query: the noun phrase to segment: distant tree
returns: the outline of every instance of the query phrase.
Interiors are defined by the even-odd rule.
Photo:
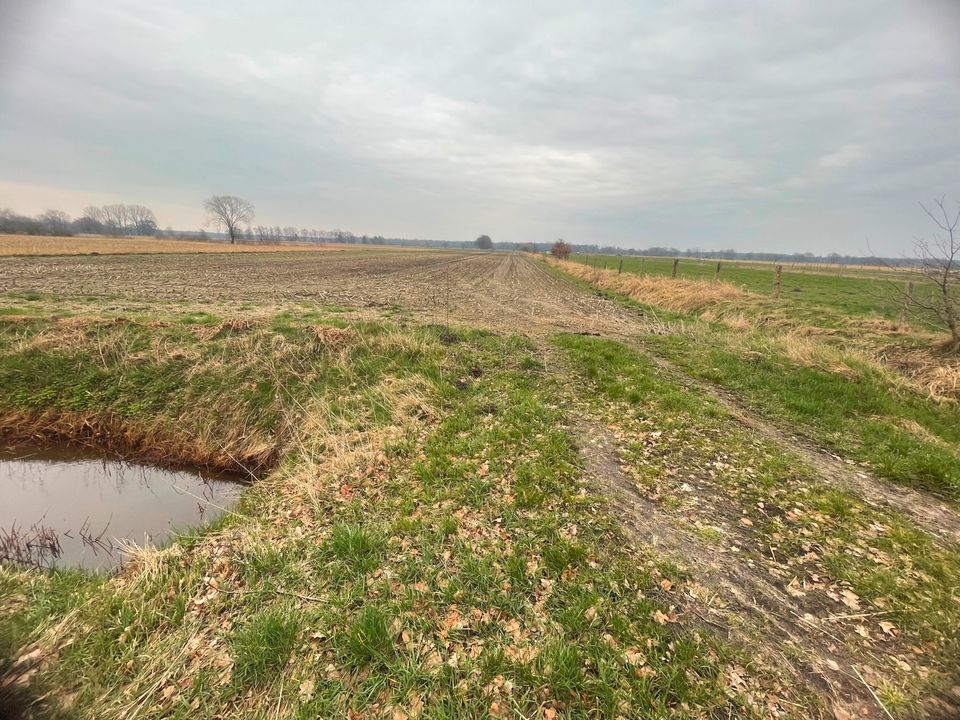
[[[494,247],[493,243],[491,239],[488,235],[484,234],[476,238],[475,243],[477,247],[482,250],[490,250]]]
[[[208,214],[208,222],[225,230],[228,235],[230,243],[233,244],[239,232],[242,223],[248,223],[254,219],[254,204],[235,196],[223,195],[209,197],[205,202],[204,207]]]
[[[86,208],[81,216],[73,221],[72,226],[72,232],[76,234],[105,234],[105,226],[101,221],[91,216],[89,210],[100,210],[97,208]]]
[[[128,231],[129,219],[128,205],[120,204],[105,205],[101,208],[104,218],[104,224],[112,234],[124,234]]]
[[[935,234],[928,240],[924,238],[915,241],[915,256],[925,284],[932,292],[912,293],[894,285],[903,295],[905,306],[915,312],[934,318],[949,331],[948,351],[960,353],[960,229],[960,203],[955,214],[946,208],[944,196],[934,201],[934,208],[920,203],[923,210],[941,232]]]
[[[49,209],[36,218],[51,235],[67,235],[70,231],[70,217],[64,211]]]
[[[156,235],[158,230],[158,226],[156,218],[152,210],[142,205],[128,205],[126,208],[126,217],[128,225],[125,229],[126,232],[142,236]]]
[[[103,208],[95,206],[87,206],[82,211],[81,218],[87,218],[94,221],[102,226],[106,224],[106,215]]]
[[[571,253],[571,246],[561,238],[555,242],[550,251],[553,256],[559,259],[567,259]]]

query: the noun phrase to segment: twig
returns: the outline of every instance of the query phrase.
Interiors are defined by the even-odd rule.
[[[864,679],[858,669],[853,664],[851,666],[857,676],[868,690],[879,706],[890,720],[895,720],[894,717],[876,694],[870,685]]]
[[[277,589],[243,590],[230,590],[220,587],[215,586],[207,580],[206,585],[220,592],[231,595],[246,596],[251,595],[274,594],[274,595],[292,597],[307,602],[323,602],[323,598]]]
[[[833,615],[823,618],[823,620],[828,621],[865,618],[866,617],[884,615],[889,614],[890,611],[878,611],[874,612],[869,612],[845,615]]]

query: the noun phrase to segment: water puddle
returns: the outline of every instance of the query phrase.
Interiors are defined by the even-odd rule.
[[[61,448],[26,451],[0,449],[0,560],[42,567],[77,567],[94,570],[108,570],[122,564],[124,542],[164,544],[175,531],[204,524],[220,516],[235,503],[244,487],[239,477],[196,470],[175,470],[95,456]]]

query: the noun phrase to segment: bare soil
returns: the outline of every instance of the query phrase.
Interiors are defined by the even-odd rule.
[[[282,303],[291,301],[350,307],[382,308],[396,306],[414,314],[418,319],[435,322],[458,322],[500,331],[542,334],[564,331],[626,335],[643,325],[638,316],[610,300],[562,280],[528,257],[515,253],[437,252],[376,249],[321,253],[226,254],[11,258],[0,264],[0,292],[37,293],[63,298],[112,297],[145,301]]]

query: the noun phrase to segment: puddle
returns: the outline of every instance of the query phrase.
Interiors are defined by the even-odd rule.
[[[219,517],[235,503],[244,488],[240,477],[195,470],[176,470],[77,453],[72,450],[58,448],[29,451],[0,449],[0,559],[45,567],[78,567],[93,570],[109,570],[122,564],[122,541],[163,545],[176,529],[195,527]]]

